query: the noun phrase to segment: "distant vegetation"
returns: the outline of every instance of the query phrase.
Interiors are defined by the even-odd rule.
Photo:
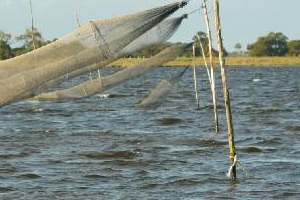
[[[234,51],[228,54],[225,50],[226,55],[236,56],[265,57],[280,57],[285,56],[300,57],[300,40],[294,40],[290,41],[283,33],[276,33],[272,32],[264,36],[258,38],[254,43],[247,46],[247,51],[243,51],[241,43],[237,43],[234,47]],[[11,34],[0,31],[0,60],[8,59],[28,52],[33,50],[33,45],[32,38],[31,29],[26,29],[22,35],[13,38]],[[169,46],[174,44],[167,42],[162,44],[153,46],[146,48],[127,56],[128,57],[138,58],[139,57],[150,57],[158,53]],[[34,31],[35,45],[37,49],[45,45],[50,43],[52,41],[45,41],[43,38],[41,33],[34,27]],[[208,52],[208,43],[206,33],[202,32],[198,32],[198,36],[199,35],[204,48],[204,53],[207,54]],[[196,48],[196,55],[201,57],[202,53],[200,49],[199,42],[196,36],[192,37]],[[192,47],[182,56],[185,57],[192,57]],[[218,50],[212,49],[216,57],[218,54]]]
[[[3,60],[15,57],[16,56],[21,55],[28,52],[33,50],[32,36],[32,32],[31,29],[26,29],[23,34],[14,38],[13,38],[11,34],[6,33],[2,31],[0,31],[0,60]],[[35,27],[33,32],[35,40],[35,44],[36,48],[39,48],[45,45],[50,43],[52,41],[45,41],[40,33]],[[12,47],[12,46],[16,46],[17,47]]]
[[[258,39],[255,43],[248,45],[249,55],[252,56],[258,57],[267,56],[299,56],[300,54],[300,40],[295,40],[289,41],[287,36],[286,36],[282,33],[279,32],[277,33],[272,32],[267,35],[259,38]]]

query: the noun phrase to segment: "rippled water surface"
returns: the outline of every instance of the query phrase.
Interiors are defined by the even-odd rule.
[[[147,95],[150,89],[156,86],[160,80],[168,76],[179,68],[158,68],[145,76],[126,83],[105,93],[111,95],[98,95],[91,98],[65,103],[19,103],[0,109],[0,199],[136,199],[140,200],[157,199],[300,199],[300,68],[232,68],[228,69],[228,79],[231,96],[238,157],[249,175],[247,179],[242,171],[238,169],[238,182],[232,185],[225,176],[229,166],[228,159],[227,134],[219,75],[218,71],[218,92],[221,128],[221,134],[214,134],[211,97],[205,70],[198,69],[199,84],[201,88],[201,110],[195,110],[195,104],[191,70],[186,74],[178,87],[158,110],[144,112],[135,108],[135,104]],[[118,68],[104,69],[104,73],[118,70]],[[85,80],[86,76],[79,79]]]

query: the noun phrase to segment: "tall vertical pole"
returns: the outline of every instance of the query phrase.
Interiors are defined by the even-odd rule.
[[[35,40],[34,29],[34,22],[33,9],[31,0],[29,0],[30,7],[31,17],[31,33],[32,41],[33,49],[36,50]]]
[[[195,93],[196,99],[197,109],[200,109],[200,103],[198,90],[197,86],[197,82],[196,67],[196,63],[195,59],[196,60],[195,45],[193,45],[193,67],[194,83]]]
[[[210,27],[210,23],[208,15],[208,11],[207,7],[206,0],[203,0],[203,6],[205,18],[205,20],[207,32],[208,41],[210,61],[210,68],[211,86],[212,94],[213,98],[214,112],[215,128],[215,132],[218,133],[219,133],[219,126],[218,113],[217,100],[216,93],[215,78],[214,69],[212,43],[212,39]]]
[[[230,178],[232,181],[236,180],[236,172],[235,159],[236,153],[235,149],[234,136],[234,131],[233,126],[231,109],[229,91],[227,86],[226,73],[225,65],[224,50],[222,38],[221,26],[219,10],[219,0],[214,0],[214,4],[215,22],[216,30],[218,45],[219,56],[221,71],[223,89],[226,112],[226,114],[228,131],[229,147],[229,154],[230,164],[233,168],[232,167],[232,171],[230,174]]]

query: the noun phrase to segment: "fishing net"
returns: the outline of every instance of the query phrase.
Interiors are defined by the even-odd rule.
[[[172,77],[171,78],[162,80],[156,87],[148,96],[148,97],[143,100],[139,103],[137,105],[138,108],[144,110],[154,110],[158,108],[163,103],[170,93],[176,86],[179,82],[181,78],[184,74],[188,68],[187,66],[182,72],[177,73]]]
[[[36,98],[29,99],[29,101],[66,101],[76,99],[85,98],[98,93],[102,92],[118,85],[128,80],[132,80],[132,79],[140,76],[148,72],[158,66],[160,66],[165,63],[173,60],[184,53],[187,49],[187,45],[176,45],[166,49],[158,54],[135,65],[127,68],[109,76],[103,77],[85,82],[77,86],[72,87],[68,89],[63,90],[59,90],[49,93],[42,94],[35,97]]]
[[[183,14],[183,16],[165,20],[135,40],[124,48],[119,54],[116,58],[106,60],[99,63],[94,64],[71,72],[54,79],[40,86],[36,89],[23,95],[25,99],[39,94],[49,88],[56,86],[65,81],[90,72],[97,70],[102,67],[106,66],[111,63],[118,59],[119,57],[127,55],[146,47],[162,43],[168,40],[178,29],[182,22],[187,16]]]
[[[179,2],[152,9],[135,14],[119,17],[112,19],[91,21],[72,33],[44,47],[32,52],[16,58],[0,63],[1,74],[0,89],[0,107],[19,100],[20,96],[27,91],[31,91],[40,85],[67,73],[92,64],[117,57],[121,50],[133,41],[156,25],[178,9],[186,4],[186,2]],[[11,70],[6,70],[11,67]],[[15,71],[11,74],[14,69]],[[21,72],[16,74],[16,72]]]

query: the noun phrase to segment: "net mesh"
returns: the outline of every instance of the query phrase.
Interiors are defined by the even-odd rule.
[[[171,92],[176,86],[188,68],[187,66],[182,72],[177,73],[172,77],[171,78],[162,80],[148,96],[149,97],[147,97],[139,103],[137,105],[138,108],[144,110],[152,110],[156,109],[162,105],[162,104]]]
[[[67,73],[92,64],[117,57],[121,50],[144,33],[152,28],[182,6],[182,2],[159,7],[135,14],[104,20],[97,20],[84,25],[74,32],[44,47],[32,52],[4,62],[0,62],[0,72],[1,76],[0,87],[0,107],[14,102],[19,100],[23,93],[34,90],[38,86]]]
[[[119,54],[116,58],[100,62],[71,72],[54,79],[40,86],[36,89],[23,95],[23,99],[29,98],[39,94],[47,89],[58,85],[65,81],[90,72],[97,70],[102,67],[106,66],[111,63],[118,59],[119,57],[127,55],[146,47],[164,42],[168,40],[176,31],[179,27],[186,15],[179,17],[165,20],[135,40],[124,48]]]
[[[186,45],[176,45],[166,49],[158,54],[135,65],[127,68],[109,76],[103,77],[85,82],[77,86],[72,87],[68,89],[60,90],[55,91],[50,93],[46,93],[39,95],[34,98],[28,101],[65,101],[82,98],[88,97],[95,94],[99,93],[116,86],[126,81],[131,80],[140,76],[148,72],[158,66],[160,66],[165,63],[173,60],[184,53],[187,47]]]

